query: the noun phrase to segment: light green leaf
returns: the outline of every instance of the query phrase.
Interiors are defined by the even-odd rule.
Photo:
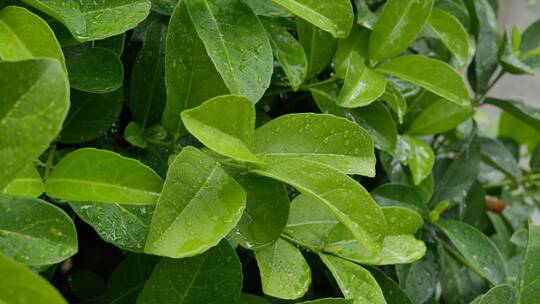
[[[538,265],[540,265],[540,226],[533,225],[529,225],[529,235],[525,254],[522,267],[518,289],[519,289],[519,295],[520,301],[518,302],[522,304],[529,303],[534,303],[538,302],[540,291],[540,280],[538,280],[540,269]]]
[[[63,54],[59,44],[53,32],[49,26],[43,19],[24,8],[14,6],[10,6],[0,10],[0,41],[2,45],[0,49],[0,58],[4,60],[15,61],[36,58],[50,58],[57,59],[61,64],[64,70],[66,70]]]
[[[327,165],[347,174],[359,174],[373,177],[375,173],[375,160],[373,144],[368,133],[357,125],[345,119],[326,114],[306,114],[290,114],[279,117],[265,124],[255,131],[254,152],[262,154],[262,158],[267,157],[275,160],[287,158],[300,158]]]
[[[218,303],[229,304],[238,303],[242,286],[242,266],[234,250],[224,239],[217,246],[202,254],[193,257],[181,259],[174,259],[164,258],[157,265],[137,300],[137,304],[166,303],[176,303],[189,304],[201,303],[201,299],[205,303]]]
[[[341,91],[337,99],[337,104],[342,107],[353,108],[360,107],[368,105],[380,97],[384,93],[386,86],[386,80],[382,74],[372,70],[365,65],[364,60],[359,54],[353,51],[348,58],[345,65],[347,66],[344,83]]]
[[[486,236],[475,228],[465,223],[454,220],[440,220],[437,224],[449,238],[473,269],[480,275],[493,284],[500,284],[506,280],[506,265],[501,253],[492,241]]]
[[[214,246],[234,228],[241,217],[245,207],[246,195],[241,186],[223,170],[219,164],[211,157],[193,147],[186,147],[175,158],[170,166],[164,186],[156,207],[146,242],[145,253],[178,258],[191,256],[199,254]]]
[[[66,58],[66,63],[69,74],[70,84],[72,88],[89,93],[109,93],[116,90],[122,86],[123,80],[123,67],[119,57],[112,51],[105,48],[95,47],[74,56]]]
[[[362,58],[367,58],[367,48],[369,40],[370,31],[361,27],[357,25],[354,25],[350,33],[346,39],[339,41],[338,47],[335,56],[335,67],[336,75],[341,78],[345,78],[348,68],[349,61],[351,56],[356,53]],[[361,65],[364,65],[363,61]]]
[[[469,106],[461,106],[451,102],[443,98],[436,96],[436,99],[430,103],[427,107],[422,109],[420,113],[413,120],[407,132],[412,135],[430,135],[442,133],[453,129],[463,122],[472,117],[475,111],[473,107]]]
[[[385,233],[386,224],[382,211],[372,199],[367,191],[356,181],[331,167],[300,158],[269,158],[267,167],[263,170],[255,170],[257,174],[270,177],[289,184],[305,194],[310,196],[330,209],[342,223],[348,227],[360,244],[364,246],[367,251],[376,253],[380,251]]]
[[[387,236],[396,235],[400,235],[413,234],[423,226],[424,222],[422,216],[416,212],[408,208],[400,207],[396,207],[382,207],[383,212],[387,223],[387,229],[386,234]]]
[[[22,0],[27,4],[56,19],[68,28],[71,33],[77,40],[82,41],[98,40],[117,35],[135,27],[139,23],[145,19],[150,12],[151,4],[150,0],[108,0],[88,1],[66,0]]]
[[[307,74],[308,66],[307,58],[304,50],[301,44],[284,28],[277,23],[268,18],[269,19],[262,19],[262,23],[267,31],[268,36],[274,55],[286,74],[293,90],[298,90],[300,86],[304,81]]]
[[[2,90],[0,97],[0,159],[3,165],[0,171],[0,189],[5,188],[10,182],[15,177],[44,151],[52,140],[58,135],[69,108],[69,86],[67,78],[61,65],[57,60],[47,59],[13,62],[0,62],[0,86]]]
[[[13,258],[18,262],[28,265],[46,265],[58,263],[74,255],[78,250],[76,229],[73,222],[66,213],[54,205],[38,199],[1,195],[0,200],[0,251]]]
[[[230,93],[206,51],[203,43],[199,37],[191,20],[184,0],[176,6],[169,23],[169,29],[167,35],[165,58],[165,76],[167,99],[163,116],[163,124],[168,131],[177,137],[187,133],[183,125],[179,114],[184,110],[197,106],[210,98]]]
[[[199,36],[206,48],[207,52],[231,93],[244,96],[256,104],[269,86],[273,69],[273,59],[271,46],[264,29],[259,20],[249,6],[239,0],[210,1],[206,0],[186,0],[186,6]]]
[[[100,203],[87,202],[83,203],[70,203],[70,205],[75,212],[83,221],[92,226],[102,239],[124,250],[135,252],[142,252],[144,247],[154,208],[154,206],[147,206],[107,203]]]
[[[407,135],[402,136],[407,143],[409,148],[409,152],[407,158],[408,164],[411,171],[412,177],[415,185],[418,185],[424,180],[430,176],[435,162],[435,155],[432,149],[428,144],[423,141]]]
[[[433,0],[412,0],[408,1],[396,0],[389,0],[385,5],[373,29],[369,44],[369,57],[372,61],[377,62],[398,55],[408,48],[416,38],[429,18],[433,3]]]
[[[239,160],[248,162],[261,163],[262,161],[253,154],[250,150],[252,144],[255,125],[255,110],[251,102],[244,97],[231,95],[226,95],[213,98],[205,102],[201,105],[195,108],[186,110],[180,114],[187,130],[206,146],[219,154]]]
[[[262,287],[264,293],[273,297],[284,299],[297,299],[302,297],[307,291],[311,282],[311,271],[307,263],[299,250],[288,242],[279,238],[275,243],[269,246],[256,250],[255,254],[261,277]]]
[[[507,284],[502,284],[496,286],[491,289],[486,293],[482,295],[480,299],[474,301],[473,303],[478,304],[499,304],[516,303],[518,297],[517,293],[516,288],[511,285]],[[534,303],[532,302],[521,302],[524,303]]]
[[[372,30],[378,18],[378,16],[370,10],[365,0],[355,0],[354,2],[356,7],[357,13],[357,23],[362,26],[371,30]]]
[[[75,90],[71,90],[71,106],[58,140],[63,143],[80,143],[89,141],[97,138],[111,128],[118,119],[122,110],[123,102],[123,90],[119,89],[113,92],[105,94],[91,94]]]
[[[426,57],[421,55],[408,55],[389,60],[377,68],[377,70],[405,80],[424,88],[459,105],[466,106],[470,104],[470,96],[466,85],[461,75],[450,66],[444,62]]]
[[[460,67],[464,67],[467,63],[469,58],[469,36],[466,30],[456,17],[455,17],[441,9],[434,8],[431,13],[428,23],[429,27],[450,51],[454,56]]]
[[[31,164],[23,170],[19,172],[19,174],[3,189],[2,193],[16,196],[35,197],[39,197],[44,191],[44,184],[42,179],[37,169]]]
[[[239,184],[245,189],[247,196],[246,207],[244,212],[233,233],[234,238],[241,246],[251,249],[263,247],[271,244],[277,240],[285,227],[289,213],[289,201],[287,191],[282,183],[271,179],[253,174],[248,174],[237,172],[232,175]],[[230,173],[231,169],[226,171]]]
[[[501,171],[505,174],[510,178],[514,180],[514,182],[519,183],[523,178],[520,167],[517,161],[513,156],[511,152],[500,142],[494,139],[489,138],[485,137],[480,137],[480,144],[481,150],[482,160],[487,163],[491,166]]]
[[[358,304],[366,303],[379,304],[386,304],[383,294],[377,282],[373,277],[370,272],[359,265],[334,256],[319,254],[320,257],[324,263],[329,269],[336,280],[339,287],[345,297],[351,299],[356,299],[353,303]]]
[[[5,256],[0,252],[0,284],[2,287],[2,291],[0,294],[0,302],[17,304],[26,303],[31,303],[66,304],[68,303],[56,289],[45,279],[35,272]]]
[[[308,62],[308,70],[306,78],[308,80],[312,78],[321,72],[332,62],[337,46],[337,40],[330,34],[301,19],[297,19],[297,29],[299,40],[305,51]]]
[[[91,201],[107,203],[139,204],[141,205],[154,204],[157,200],[163,184],[162,180],[153,170],[134,159],[124,157],[116,153],[110,151],[91,148],[81,148],[67,155],[60,160],[46,180],[46,192],[48,196],[65,200],[80,201]],[[114,167],[114,174],[110,173]]]
[[[165,80],[165,49],[167,33],[167,26],[159,21],[153,21],[147,28],[143,45],[133,66],[130,82],[130,97],[128,105],[131,111],[134,120],[144,128],[159,122],[161,119],[165,104],[166,99]]]
[[[330,2],[313,0],[272,0],[276,3],[284,7],[297,16],[330,33],[337,38],[346,38],[353,24],[354,18],[352,5],[349,0],[334,0]]]

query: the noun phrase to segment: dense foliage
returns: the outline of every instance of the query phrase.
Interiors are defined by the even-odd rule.
[[[489,94],[492,87],[506,74],[529,75],[540,65],[540,20],[523,31],[515,27],[501,34],[496,31],[497,0],[91,0],[0,0],[0,265],[0,303],[217,303],[221,304],[308,303],[328,304],[363,303],[413,304],[430,303],[523,304],[540,303],[540,227],[528,223],[540,201],[540,110],[520,101],[499,99]],[[502,109],[497,133],[486,127],[484,104]]]

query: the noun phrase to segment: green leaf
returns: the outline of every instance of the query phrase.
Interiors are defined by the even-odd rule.
[[[422,216],[416,212],[408,208],[400,207],[382,207],[383,212],[385,216],[387,223],[387,227],[386,236],[399,235],[414,234],[423,226],[424,222]]]
[[[490,165],[495,168],[501,171],[509,177],[513,179],[515,183],[519,183],[523,178],[520,168],[518,163],[509,150],[500,142],[494,139],[489,138],[485,137],[480,137],[480,144],[481,150],[482,160]]]
[[[540,131],[540,111],[537,107],[531,106],[527,104],[522,101],[514,100],[510,100],[491,98],[486,98],[485,103],[493,105],[500,108],[511,115],[530,126],[539,131]]]
[[[418,185],[424,180],[430,176],[435,162],[435,156],[434,152],[430,146],[423,141],[407,135],[404,135],[404,140],[406,141],[409,148],[409,152],[407,157],[407,161],[412,175],[413,180],[415,185]]]
[[[311,23],[321,29],[332,34],[335,38],[346,38],[353,24],[354,18],[352,5],[349,0],[335,0],[331,2],[324,2],[313,0],[273,0],[273,2],[282,6],[297,16]]]
[[[207,0],[186,0],[186,5],[196,30],[216,68],[221,75],[231,93],[244,96],[255,103],[261,98],[270,83],[273,67],[272,49],[263,27],[251,8],[239,0],[229,0],[216,2]]]
[[[345,64],[347,67],[345,75],[345,80],[341,91],[337,99],[337,104],[342,107],[353,108],[366,106],[379,98],[384,93],[386,86],[386,80],[383,75],[365,66],[364,59],[359,54],[353,51],[349,57]]]
[[[500,251],[490,239],[475,228],[465,223],[454,220],[440,220],[437,224],[449,238],[470,265],[469,266],[477,273],[493,284],[500,284],[506,280],[506,264]]]
[[[153,170],[134,159],[124,157],[116,153],[110,151],[91,148],[81,148],[67,155],[60,160],[46,180],[46,194],[51,197],[75,201],[90,201],[120,204],[135,204],[146,205],[155,203],[161,191],[163,181]],[[115,174],[110,174],[113,167]]]
[[[366,190],[354,180],[339,171],[325,165],[299,158],[269,158],[267,167],[263,170],[255,170],[255,173],[273,178],[289,184],[305,194],[310,196],[326,206],[334,213],[339,220],[349,228],[357,240],[370,252],[377,252],[381,249],[386,226],[382,211],[371,198]]]
[[[476,304],[498,304],[515,303],[518,299],[516,288],[511,285],[507,284],[502,284],[496,286],[491,289],[478,300],[473,301]],[[531,302],[521,302],[524,303],[533,303]]]
[[[84,203],[70,203],[70,205],[75,212],[83,221],[92,226],[102,239],[124,250],[135,252],[142,252],[144,247],[154,208],[154,206],[146,206],[108,203],[100,203],[86,202]]]
[[[391,114],[381,103],[375,102],[365,107],[354,109],[343,108],[336,105],[339,88],[334,83],[309,89],[321,112],[326,113],[345,118],[352,121],[360,126],[367,131],[374,141],[375,147],[385,151],[394,151],[397,139],[397,128]]]
[[[396,267],[396,272],[400,285],[406,292],[414,304],[415,303],[424,303],[431,298],[437,288],[439,275],[441,266],[438,257],[438,253],[431,245],[426,252],[426,255],[420,260],[410,264],[398,265]]]
[[[132,145],[144,149],[148,147],[148,143],[145,138],[144,134],[144,130],[137,123],[132,121],[128,123],[128,124],[124,130],[124,139]]]
[[[301,44],[285,28],[281,27],[278,23],[274,22],[270,19],[262,19],[262,23],[266,30],[274,55],[286,74],[290,84],[293,90],[298,90],[300,86],[304,81],[307,74],[308,66],[307,58],[304,50]]]
[[[398,55],[408,48],[416,38],[423,28],[430,15],[433,3],[433,0],[413,0],[409,1],[395,0],[390,0],[385,5],[373,29],[369,44],[369,58],[376,63],[385,59]],[[408,65],[412,67],[417,65]]]
[[[22,0],[27,4],[56,19],[68,28],[71,33],[77,40],[82,41],[98,40],[124,33],[128,30],[133,28],[147,17],[150,11],[151,4],[150,0],[129,0],[87,1],[65,0]]]
[[[399,183],[388,183],[380,186],[372,191],[371,194],[375,201],[382,206],[392,206],[409,208],[422,214],[425,214],[427,207],[420,194],[416,189],[408,185]]]
[[[229,304],[238,303],[242,286],[242,268],[238,257],[233,249],[224,239],[217,246],[202,254],[190,258],[178,259],[163,258],[157,265],[137,300],[138,304],[157,303],[181,303],[185,304],[196,303],[218,303]]]
[[[123,90],[119,89],[113,92],[105,94],[91,94],[75,90],[71,90],[71,106],[58,140],[63,143],[80,143],[89,141],[97,138],[111,128],[118,119],[122,110],[123,102]]]
[[[261,297],[247,293],[242,293],[240,297],[240,300],[238,304],[270,304],[267,300]]]
[[[336,280],[345,298],[355,299],[354,303],[359,304],[361,303],[386,304],[383,294],[377,282],[373,277],[370,272],[359,265],[334,256],[319,254],[320,257],[324,263],[329,269]]]
[[[78,251],[77,234],[73,222],[66,213],[59,208],[42,200],[30,198],[24,198],[2,195],[0,199],[0,251],[13,258],[18,262],[28,265],[46,265],[58,263],[74,255]]]
[[[397,115],[399,123],[402,124],[404,115],[407,111],[407,103],[404,97],[398,89],[391,82],[387,82],[386,89],[384,93],[381,97],[394,112]]]
[[[24,8],[15,6],[10,6],[0,10],[0,41],[3,45],[0,49],[0,58],[9,61],[16,61],[35,58],[50,58],[57,59],[61,64],[64,70],[66,70],[63,54],[59,44],[53,32],[49,26],[43,19]]]
[[[534,69],[521,60],[515,52],[514,50],[513,43],[514,36],[512,36],[508,30],[504,34],[499,48],[498,55],[499,61],[504,71],[508,72],[512,74],[521,75],[525,74],[534,75],[535,73]]]
[[[288,158],[300,158],[327,165],[347,174],[357,174],[369,176],[375,176],[375,160],[373,144],[368,133],[357,125],[345,119],[326,114],[306,114],[290,114],[279,117],[265,124],[255,131],[254,152],[259,153],[264,157],[276,160]]]
[[[466,106],[470,104],[470,98],[466,84],[461,75],[450,66],[444,62],[426,57],[421,55],[408,55],[389,60],[377,68],[377,70],[405,80],[424,88],[446,99],[459,105]],[[413,69],[410,67],[416,67]]]
[[[540,282],[538,279],[540,270],[539,266],[540,254],[540,227],[535,225],[529,225],[529,233],[527,246],[522,266],[518,288],[519,290],[520,303],[524,304],[527,303],[535,303],[539,298],[540,288],[539,290]]]
[[[0,253],[0,284],[2,287],[2,293],[0,293],[0,301],[4,303],[31,303],[66,304],[68,303],[56,289],[46,280],[38,274],[18,263]]]
[[[458,63],[461,68],[467,64],[469,57],[469,36],[467,31],[457,18],[448,13],[443,10],[436,8],[434,8],[431,13],[428,23],[429,27],[450,51],[453,55]]]
[[[368,269],[374,278],[375,278],[383,293],[387,304],[414,304],[409,297],[397,283],[389,277],[381,270],[377,268],[372,267]]]
[[[241,217],[245,207],[246,195],[241,186],[221,168],[219,164],[209,156],[193,147],[186,147],[175,158],[170,166],[164,186],[156,207],[146,242],[145,253],[178,258],[196,255],[201,253],[214,246],[234,228]]]
[[[166,43],[165,62],[165,79],[167,95],[167,99],[163,116],[163,124],[168,131],[177,137],[187,133],[183,126],[179,113],[185,110],[199,105],[210,98],[230,93],[205,50],[205,46],[199,37],[191,20],[184,0],[175,9],[170,20]]]
[[[244,174],[236,172],[232,175],[245,190],[247,195],[246,208],[235,230],[233,230],[233,237],[239,244],[246,248],[251,249],[260,248],[271,244],[279,238],[286,224],[289,213],[289,201],[287,191],[282,183],[268,178],[251,174]]]
[[[369,40],[370,31],[361,27],[357,25],[354,25],[350,33],[346,39],[339,41],[338,47],[335,56],[335,67],[336,75],[341,78],[345,78],[348,68],[349,61],[351,56],[356,53],[358,55],[362,58],[367,58],[367,48]],[[363,61],[360,65],[364,65]]]
[[[255,13],[260,16],[275,17],[293,17],[290,13],[282,7],[270,1],[264,0],[241,0],[245,3],[252,8]]]
[[[307,291],[311,283],[311,271],[307,263],[299,250],[288,242],[279,238],[275,243],[269,246],[256,250],[255,255],[260,272],[263,292],[268,295],[283,299],[297,299],[302,297]]]
[[[488,211],[487,214],[496,233],[490,237],[495,243],[500,250],[504,257],[510,258],[510,257],[514,256],[515,252],[515,247],[510,240],[512,235],[512,233],[509,227],[505,222],[502,216],[494,212]]]
[[[15,177],[44,151],[52,140],[58,135],[69,108],[69,87],[67,77],[61,65],[57,60],[47,59],[13,62],[0,62],[0,86],[2,90],[0,97],[0,160],[2,160],[3,166],[0,172],[0,189],[5,188],[10,182]]]
[[[467,267],[457,260],[450,254],[444,254],[444,264],[442,268],[442,274],[441,281],[443,288],[443,295],[444,301],[450,304],[469,303],[485,289],[486,287],[483,279],[478,276]]]
[[[308,62],[308,70],[306,78],[308,80],[320,73],[332,62],[337,46],[337,40],[330,34],[316,27],[311,24],[300,19],[297,19],[297,29],[299,40],[305,51]]]
[[[105,48],[95,47],[87,50],[82,53],[66,59],[66,63],[69,74],[70,84],[72,88],[89,93],[109,93],[114,91],[121,87],[123,82],[123,67],[119,57],[112,51]]]
[[[521,57],[524,62],[529,65],[536,68],[536,67],[540,66],[540,41],[539,37],[540,29],[540,19],[527,27],[522,36],[522,40],[521,49],[522,56]]]
[[[39,173],[35,167],[31,164],[23,170],[8,184],[6,188],[3,189],[2,193],[17,196],[33,197],[38,198],[44,191],[44,184],[42,179]]]
[[[352,299],[332,298],[323,298],[325,299],[321,299],[312,301],[308,301],[297,303],[300,304],[353,304],[354,300]]]
[[[356,7],[357,13],[357,23],[362,26],[364,27],[372,30],[378,18],[378,16],[370,10],[365,0],[355,0],[354,2]]]
[[[160,121],[162,116],[166,100],[165,79],[165,49],[167,33],[167,26],[159,21],[153,21],[147,29],[142,49],[137,53],[137,58],[133,66],[130,82],[130,99],[128,105],[130,109],[134,120],[144,128]]]
[[[429,105],[421,110],[411,123],[407,133],[413,135],[430,135],[442,133],[453,129],[463,122],[472,117],[475,112],[473,107],[469,106],[461,106],[451,102],[443,98],[436,96],[435,100],[430,101]]]
[[[218,153],[225,156],[242,161],[257,163],[263,162],[253,154],[250,150],[252,144],[255,125],[255,110],[251,102],[244,97],[231,95],[226,95],[213,98],[205,102],[201,105],[195,108],[184,111],[180,114],[187,130],[209,148]]]

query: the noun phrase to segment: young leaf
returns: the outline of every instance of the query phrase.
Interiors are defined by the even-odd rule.
[[[0,253],[0,284],[2,287],[2,291],[0,294],[0,301],[4,303],[31,303],[66,304],[68,303],[56,289],[46,280],[37,273],[18,263]],[[13,302],[15,298],[18,302]]]
[[[160,121],[164,109],[166,98],[165,83],[164,79],[165,75],[165,42],[167,35],[167,26],[159,21],[153,21],[146,31],[143,47],[139,52],[136,60],[133,66],[130,82],[130,99],[128,105],[135,121],[145,128]]]
[[[109,93],[114,91],[121,87],[123,82],[123,67],[119,57],[112,51],[105,48],[95,47],[87,50],[82,53],[66,59],[66,63],[69,74],[70,84],[72,88],[89,93]]]
[[[0,251],[13,258],[18,262],[28,265],[47,265],[61,262],[76,253],[78,249],[76,229],[73,222],[66,213],[59,208],[42,200],[30,198],[24,198],[2,195],[0,199]]]
[[[246,207],[244,212],[233,233],[234,238],[241,246],[251,249],[260,248],[274,243],[280,236],[286,224],[289,213],[289,201],[286,189],[282,183],[268,178],[251,174],[243,174],[235,171],[232,175],[239,184],[245,189],[247,196]],[[226,170],[230,173],[231,170]]]
[[[68,28],[71,33],[77,40],[82,41],[98,40],[117,35],[123,33],[132,28],[133,28],[147,17],[150,11],[151,4],[150,0],[120,0],[98,1],[53,0],[22,0],[27,4],[56,19]]]
[[[150,227],[145,248],[145,253],[178,258],[191,256],[199,254],[214,246],[234,228],[241,217],[245,207],[246,195],[243,189],[233,178],[228,175],[214,159],[193,147],[186,147],[176,157],[170,166],[164,186],[158,201]]]
[[[341,172],[322,164],[299,158],[269,158],[267,167],[263,170],[255,170],[255,173],[273,178],[289,184],[301,192],[310,196],[326,206],[334,213],[339,220],[349,228],[357,240],[370,252],[378,252],[381,248],[386,226],[384,216],[382,212],[363,187],[355,181]]]
[[[183,111],[199,105],[210,98],[230,93],[205,50],[205,46],[199,37],[189,15],[186,5],[186,1],[182,1],[176,7],[170,19],[166,42],[165,63],[165,79],[167,95],[167,99],[163,116],[163,124],[168,131],[177,137],[186,133],[179,114]]]
[[[70,205],[77,215],[85,222],[94,228],[99,235],[106,241],[124,250],[135,252],[142,252],[144,247],[154,208],[154,206],[148,206],[132,205],[109,203],[97,203],[88,202],[84,203],[70,203]]]
[[[0,172],[0,189],[4,189],[10,182],[15,177],[44,151],[52,140],[58,135],[69,108],[69,86],[66,74],[58,60],[48,59],[41,59],[13,62],[0,62],[0,85],[2,92],[0,96],[0,158],[4,164]]]
[[[260,272],[263,292],[268,295],[283,299],[297,299],[302,297],[307,291],[311,283],[311,271],[307,263],[299,250],[288,242],[279,238],[274,244],[257,250],[255,252],[257,262]]]
[[[43,194],[44,190],[44,184],[42,179],[39,173],[35,167],[31,164],[23,170],[8,184],[6,188],[3,189],[2,193],[17,196],[32,197],[36,198]]]
[[[254,103],[258,102],[269,86],[273,69],[273,61],[272,50],[264,29],[259,20],[250,7],[239,0],[214,1],[204,0],[186,0],[186,5],[196,30],[216,68],[221,75],[231,93],[244,96]]]
[[[470,96],[465,82],[459,73],[446,63],[420,55],[408,55],[389,60],[377,68],[377,70],[405,80],[424,88],[459,105],[466,106],[470,104]],[[410,67],[416,67],[413,69]]]
[[[539,131],[540,131],[540,109],[537,108],[524,103],[524,102],[516,100],[508,100],[492,98],[486,98],[485,103],[493,105],[500,108],[511,115],[530,126]]]
[[[298,90],[300,86],[304,81],[307,74],[308,64],[305,52],[301,44],[284,28],[270,19],[261,19],[262,23],[266,30],[274,55],[285,72],[293,90]]]
[[[58,139],[59,142],[72,144],[86,142],[97,138],[111,128],[114,123],[118,120],[123,104],[123,90],[119,89],[113,92],[104,94],[91,94],[75,90],[71,90],[71,105],[61,133]]]
[[[306,114],[285,115],[272,120],[256,130],[253,150],[257,153],[261,153],[264,157],[276,160],[287,158],[300,158],[328,165],[347,174],[359,174],[369,176],[373,176],[375,172],[375,160],[373,144],[368,133],[357,125],[345,119],[325,114]]]
[[[345,298],[355,299],[355,303],[359,304],[361,303],[386,304],[383,294],[377,282],[370,273],[360,265],[347,261],[338,257],[323,254],[319,254],[320,257],[324,263],[329,269],[336,280]]]
[[[257,163],[263,162],[253,154],[250,150],[252,144],[255,125],[255,110],[251,102],[244,97],[231,95],[226,95],[213,98],[205,102],[201,105],[195,108],[187,110],[181,113],[182,120],[187,130],[209,148],[218,153],[225,156],[242,161]]]
[[[469,36],[467,31],[459,21],[459,20],[450,14],[438,8],[434,8],[431,13],[428,23],[429,28],[431,29],[450,51],[454,56],[460,67],[466,66],[469,58]]]
[[[352,26],[354,17],[352,5],[349,0],[335,0],[331,2],[323,2],[311,0],[272,0],[276,3],[284,7],[297,16],[309,22],[323,30],[331,33],[334,37],[343,39],[347,37]]]
[[[408,48],[416,38],[429,18],[433,4],[433,0],[412,0],[408,1],[396,0],[389,0],[385,5],[373,29],[370,40],[368,49],[369,57],[375,63],[398,55]],[[417,65],[408,65],[412,67]]]
[[[409,148],[409,152],[407,158],[408,164],[411,171],[412,177],[415,185],[418,185],[424,180],[430,176],[435,162],[435,155],[432,149],[428,144],[421,140],[415,138],[411,136],[406,135],[402,138],[406,141]]]
[[[238,303],[242,284],[242,268],[239,260],[234,250],[224,239],[215,247],[204,253],[191,258],[175,259],[163,258],[157,265],[137,300],[138,304],[161,303],[196,303],[202,300],[206,303]]]
[[[520,304],[533,303],[539,299],[540,291],[539,287],[540,283],[538,279],[540,271],[539,265],[540,255],[540,227],[535,225],[529,225],[529,233],[526,251],[522,265],[522,269],[520,275],[520,279],[518,287],[519,291]]]
[[[297,29],[299,40],[305,51],[308,62],[308,70],[306,78],[308,80],[312,78],[321,72],[332,62],[337,46],[337,40],[330,34],[316,27],[311,24],[300,19],[297,19]]]
[[[365,65],[364,60],[358,53],[353,51],[346,62],[347,67],[343,87],[337,99],[337,104],[342,107],[351,108],[366,106],[368,105],[377,99],[384,93],[386,86],[386,80],[382,74],[372,70]]]
[[[88,148],[83,148],[70,153],[61,159],[46,180],[46,192],[48,196],[65,200],[80,201],[91,201],[107,203],[135,204],[146,205],[155,203],[161,191],[163,181],[153,170],[134,159],[127,158],[111,151]],[[110,174],[113,168],[115,174]]]
[[[0,10],[0,43],[2,46],[0,49],[0,58],[9,61],[15,61],[36,58],[50,58],[57,59],[61,64],[64,70],[66,70],[63,54],[59,44],[53,32],[49,26],[43,19],[24,8],[15,6],[10,6]]]
[[[519,183],[523,178],[519,165],[516,160],[512,155],[510,151],[500,142],[494,139],[489,138],[485,137],[480,137],[480,143],[482,159],[487,163],[497,169],[498,169],[514,180],[514,182]]]
[[[501,253],[492,241],[486,236],[475,228],[465,223],[454,220],[444,220],[438,222],[437,226],[442,229],[463,256],[464,258],[477,273],[493,284],[499,284],[505,281],[507,275],[505,262]]]
[[[416,116],[410,125],[410,126],[406,133],[413,135],[430,135],[442,133],[453,129],[463,122],[472,117],[475,112],[473,107],[469,106],[460,106],[445,99],[438,97],[433,101]]]

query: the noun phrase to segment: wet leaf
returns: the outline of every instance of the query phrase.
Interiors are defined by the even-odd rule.
[[[121,87],[123,82],[123,67],[119,57],[112,51],[105,48],[95,47],[87,50],[80,54],[67,58],[66,63],[69,74],[69,78],[71,87],[78,90],[90,93],[109,93],[114,91]]]

